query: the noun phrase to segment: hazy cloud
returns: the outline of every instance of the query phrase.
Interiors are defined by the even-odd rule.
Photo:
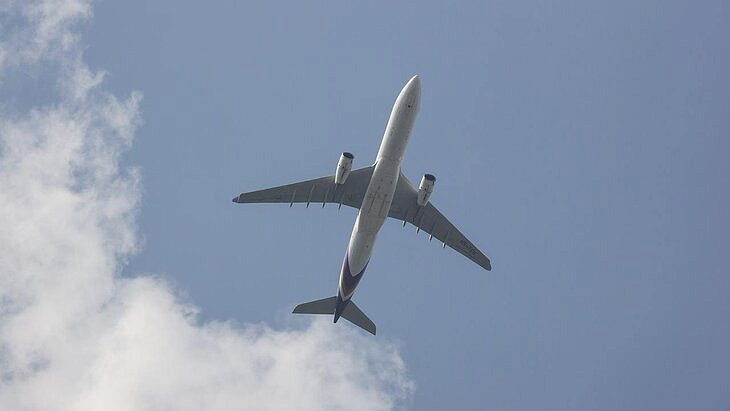
[[[59,0],[34,2],[6,2],[1,4],[0,79],[11,71],[40,66],[57,71],[54,101],[36,102],[34,108],[19,115],[0,112],[0,328],[0,409],[158,410],[241,409],[389,409],[404,405],[413,389],[396,347],[344,327],[316,321],[306,330],[280,331],[265,325],[236,325],[230,322],[199,322],[196,308],[177,297],[162,279],[151,277],[123,278],[118,275],[126,259],[136,250],[135,216],[140,198],[138,171],[120,168],[120,155],[129,147],[140,121],[140,93],[118,98],[103,90],[103,73],[91,71],[83,61],[76,26],[92,16],[88,1]]]

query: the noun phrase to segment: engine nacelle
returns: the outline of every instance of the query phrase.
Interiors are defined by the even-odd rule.
[[[431,194],[432,194],[436,179],[432,174],[425,174],[422,178],[419,187],[418,191],[417,202],[419,206],[425,206],[428,202]]]
[[[352,164],[354,159],[354,155],[348,152],[343,152],[338,162],[337,168],[335,174],[335,183],[339,185],[344,184],[346,181],[352,168]]]

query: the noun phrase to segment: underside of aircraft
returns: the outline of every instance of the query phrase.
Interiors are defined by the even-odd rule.
[[[340,316],[374,335],[377,326],[350,300],[368,264],[376,237],[383,223],[388,217],[402,221],[404,226],[409,223],[416,227],[417,232],[424,231],[429,235],[429,240],[436,239],[465,256],[486,270],[491,270],[490,260],[429,201],[436,179],[432,174],[424,174],[417,188],[402,174],[400,167],[420,103],[420,79],[415,75],[405,86],[396,100],[375,163],[370,166],[352,170],[354,156],[347,152],[341,154],[335,174],[328,176],[241,194],[232,199],[237,203],[288,203],[290,207],[295,203],[306,203],[307,207],[314,205],[336,204],[339,208],[345,205],[359,210],[341,272],[337,295],[298,305],[293,312],[297,313],[334,315],[334,323]]]

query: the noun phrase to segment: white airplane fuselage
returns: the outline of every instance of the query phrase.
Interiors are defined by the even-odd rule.
[[[376,158],[375,167],[354,225],[340,275],[334,321],[336,322],[352,296],[363,275],[372,253],[377,234],[388,216],[399,176],[401,164],[420,103],[420,78],[414,75],[402,89],[394,105]]]

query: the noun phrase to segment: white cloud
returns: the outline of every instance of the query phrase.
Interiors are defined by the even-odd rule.
[[[0,45],[0,79],[11,71],[44,65],[58,71],[57,100],[37,103],[34,109],[20,115],[0,113],[0,346],[0,410],[72,410],[327,409],[392,409],[406,404],[413,388],[396,347],[344,327],[316,321],[306,330],[275,330],[265,325],[236,325],[230,322],[199,322],[194,308],[178,298],[162,280],[152,277],[123,278],[118,275],[122,264],[136,250],[135,217],[140,197],[138,171],[120,169],[119,157],[129,147],[140,121],[138,92],[120,100],[102,89],[103,74],[90,70],[83,62],[75,26],[91,17],[91,6],[85,1],[6,2],[0,5],[4,32]]]

